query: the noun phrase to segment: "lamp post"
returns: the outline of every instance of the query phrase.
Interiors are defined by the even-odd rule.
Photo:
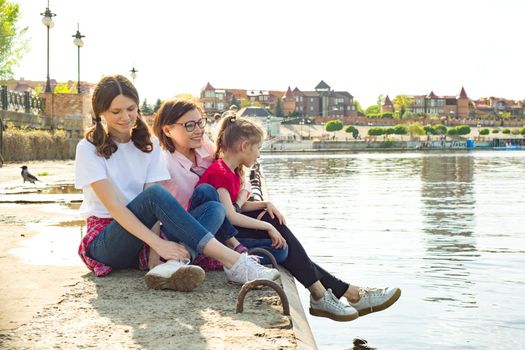
[[[57,14],[52,13],[49,8],[49,0],[48,1],[48,5],[45,11],[46,12],[39,14],[43,16],[42,21],[42,22],[47,28],[47,74],[45,93],[51,92],[50,80],[49,71],[49,31],[51,27],[52,29],[54,25],[53,18]]]
[[[80,84],[80,49],[84,44],[82,40],[85,36],[80,34],[79,29],[79,25],[77,22],[77,30],[76,34],[71,37],[75,38],[73,42],[77,47],[78,49],[78,74],[77,89],[77,93],[80,94],[81,93]]]
[[[139,71],[134,68],[134,65],[130,71],[131,73],[131,77],[134,85],[135,81],[137,74],[135,74]]]
[[[266,119],[267,131],[267,135],[269,140],[271,137],[271,132],[270,125],[271,117],[269,114]]]
[[[300,126],[300,138],[302,141],[303,137],[303,132],[304,118],[299,122]]]

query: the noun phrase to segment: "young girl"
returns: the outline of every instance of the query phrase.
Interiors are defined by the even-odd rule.
[[[204,210],[195,214],[195,218],[182,208],[175,198],[161,186],[154,183],[170,178],[169,174],[160,156],[160,150],[157,139],[152,139],[148,128],[139,113],[139,98],[136,90],[129,80],[120,75],[104,77],[94,89],[92,100],[95,125],[86,133],[85,138],[77,144],[75,186],[83,189],[84,199],[79,212],[87,219],[87,233],[80,244],[79,253],[83,261],[98,276],[107,275],[112,269],[135,268],[148,268],[147,246],[167,261],[151,269],[146,276],[146,284],[152,288],[167,288],[182,291],[189,291],[200,285],[204,278],[204,271],[198,267],[186,265],[197,253],[203,253],[220,261],[224,266],[228,279],[241,283],[257,278],[276,279],[279,275],[277,270],[265,268],[252,260],[226,247],[212,236],[224,220],[224,208],[211,201]],[[167,241],[151,230],[158,221],[162,222]]]
[[[372,312],[383,310],[393,304],[399,297],[401,292],[398,288],[390,289],[380,289],[362,288],[344,283],[333,276],[311,261],[298,240],[286,226],[284,217],[270,201],[248,201],[239,194],[244,178],[244,168],[252,166],[259,156],[264,138],[264,131],[249,119],[239,118],[232,114],[222,119],[216,138],[216,160],[201,177],[198,184],[209,183],[217,189],[221,202],[225,206],[227,219],[239,229],[238,240],[271,238],[273,247],[282,248],[288,245],[288,256],[282,265],[290,271],[294,277],[310,291],[310,313],[316,316],[327,317],[337,321],[348,321]],[[344,295],[352,305],[346,305],[338,299]]]

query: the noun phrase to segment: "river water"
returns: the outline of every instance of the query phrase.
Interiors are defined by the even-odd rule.
[[[353,284],[372,287],[395,286],[402,288],[401,299],[389,309],[346,323],[307,316],[320,349],[350,349],[354,338],[366,339],[370,347],[381,349],[525,349],[525,343],[525,197],[525,151],[449,153],[387,153],[262,155],[261,161],[271,199],[286,216],[288,224],[300,239],[313,260],[340,278]],[[308,291],[298,284],[304,308],[308,312]]]

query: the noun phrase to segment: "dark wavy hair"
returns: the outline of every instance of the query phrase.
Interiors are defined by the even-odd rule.
[[[167,125],[171,125],[175,123],[186,113],[193,110],[198,110],[202,116],[203,111],[200,105],[190,99],[172,99],[162,103],[162,104],[154,117],[152,131],[158,139],[162,148],[167,150],[172,154],[175,150],[175,146],[170,138],[164,134],[162,128]]]
[[[102,78],[97,84],[93,93],[92,100],[93,118],[95,125],[85,132],[85,138],[90,142],[96,146],[97,154],[107,159],[119,149],[111,137],[102,124],[101,114],[109,109],[113,100],[120,95],[126,96],[134,101],[137,105],[137,110],[140,103],[138,92],[131,82],[125,77],[121,75],[110,75]],[[138,116],[132,131],[131,139],[136,147],[142,151],[148,153],[153,150],[153,145],[151,139],[151,134],[145,121],[143,120],[139,109]]]

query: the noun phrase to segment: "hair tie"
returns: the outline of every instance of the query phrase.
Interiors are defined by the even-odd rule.
[[[230,121],[231,123],[235,123],[236,121],[236,115],[232,115],[234,116],[230,116]]]

